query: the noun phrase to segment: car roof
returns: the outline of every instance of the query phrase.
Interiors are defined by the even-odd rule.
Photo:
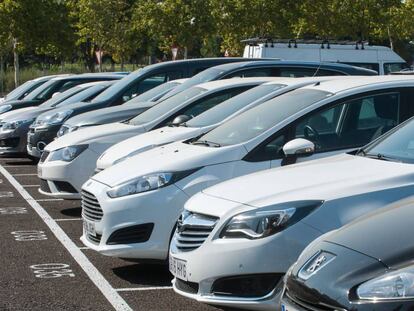
[[[385,76],[364,76],[342,77],[345,79],[337,79],[319,82],[313,85],[306,86],[305,88],[311,88],[332,93],[337,93],[345,91],[350,89],[357,88],[362,88],[369,85],[376,84],[384,84],[388,83],[397,84],[407,82],[414,82],[414,76],[406,76],[390,75]],[[346,83],[343,81],[346,80]]]
[[[224,64],[213,67],[219,69],[228,71],[238,68],[261,67],[272,65],[276,67],[288,66],[293,67],[304,67],[326,69],[333,69],[344,72],[348,73],[365,72],[372,75],[377,75],[377,72],[368,69],[345,64],[340,63],[320,62],[294,61],[273,60],[269,59],[265,59],[261,61],[256,61],[236,62]]]
[[[112,74],[104,73],[86,73],[82,74],[77,74],[61,76],[56,77],[51,80],[63,80],[68,79],[73,80],[89,78],[98,78],[96,77],[107,78],[117,80],[119,80],[125,77],[125,75],[116,74],[110,73]]]
[[[200,87],[209,90],[220,88],[223,88],[229,86],[238,85],[242,86],[243,85],[250,85],[256,83],[260,83],[269,82],[275,80],[275,77],[251,77],[249,78],[234,78],[221,80],[217,80],[199,84],[194,86],[195,87]]]
[[[116,80],[111,80],[107,81],[97,81],[84,83],[74,86],[77,87],[82,88],[86,88],[98,85],[108,86],[113,84],[117,82]]]

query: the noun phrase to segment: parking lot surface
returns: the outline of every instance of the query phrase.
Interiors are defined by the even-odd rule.
[[[212,307],[200,304],[175,294],[171,288],[171,277],[167,266],[135,263],[115,258],[105,257],[83,246],[79,239],[82,229],[80,201],[67,201],[49,198],[38,193],[39,182],[36,172],[36,165],[27,158],[0,158],[0,203],[1,265],[0,310],[175,310],[219,310]]]

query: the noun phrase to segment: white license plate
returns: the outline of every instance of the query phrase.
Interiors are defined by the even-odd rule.
[[[187,273],[186,261],[180,260],[171,256],[169,258],[169,269],[172,274],[176,277],[185,281],[187,281],[188,278]]]
[[[39,166],[37,166],[37,173],[39,178],[42,178],[42,168]]]
[[[89,235],[96,236],[95,224],[93,222],[89,222],[84,220],[83,222],[83,226],[85,233]]]

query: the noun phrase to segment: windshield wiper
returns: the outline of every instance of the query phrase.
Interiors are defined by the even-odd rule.
[[[388,156],[385,155],[380,153],[375,154],[371,154],[364,152],[364,156],[370,158],[380,160],[387,161],[400,162],[402,161],[395,158]]]
[[[211,147],[221,147],[221,144],[205,140],[198,140],[191,143],[194,145],[203,145]]]

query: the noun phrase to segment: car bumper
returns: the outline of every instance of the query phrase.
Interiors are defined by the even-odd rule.
[[[0,155],[3,154],[26,153],[27,134],[27,130],[21,129],[20,128],[15,130],[9,131],[0,131]]]
[[[198,284],[198,288],[196,292],[185,291],[177,285],[177,279],[174,279],[173,284],[174,291],[181,295],[204,303],[226,307],[254,310],[277,310],[280,301],[283,277],[290,266],[295,261],[307,244],[319,236],[319,232],[303,223],[298,223],[293,227],[270,237],[256,240],[238,239],[214,239],[208,238],[199,248],[189,251],[180,251],[173,240],[170,247],[170,256],[186,262],[187,282]],[[275,275],[275,280],[273,284],[269,283],[262,288],[272,288],[257,295],[251,293],[248,288],[243,294],[229,292],[225,294],[215,293],[214,284],[230,278],[240,281],[244,278],[247,282],[255,276],[259,281],[261,277],[267,277]],[[210,236],[218,233],[213,231]],[[207,258],[209,265],[205,264]]]
[[[48,161],[53,152],[49,154],[45,161],[38,164],[38,176],[42,181],[42,185],[45,187],[41,187],[40,192],[48,196],[65,199],[80,199],[80,194],[83,183],[89,179],[94,174],[94,165],[99,155],[89,148],[88,148],[71,162],[61,161]]]
[[[84,220],[93,223],[97,235],[92,236],[84,230],[81,240],[88,247],[104,255],[116,257],[140,259],[163,260],[167,258],[170,239],[176,222],[188,197],[182,190],[173,185],[149,192],[112,199],[107,196],[106,192],[112,188],[90,178],[81,189],[95,197],[103,214],[101,220],[92,220],[85,216],[85,208],[82,216]],[[152,224],[152,228],[145,239],[136,232]],[[124,235],[117,235],[120,231]]]
[[[61,125],[52,126],[42,129],[43,130],[35,129],[31,128],[28,132],[27,137],[27,151],[29,155],[40,158],[45,146],[54,140],[59,129]]]

